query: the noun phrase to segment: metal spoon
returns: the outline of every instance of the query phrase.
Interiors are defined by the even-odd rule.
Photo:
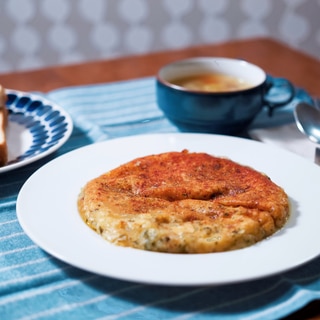
[[[320,165],[320,111],[314,107],[306,103],[302,102],[296,106],[294,111],[294,115],[297,126],[299,130],[303,133],[313,142],[319,144],[319,147],[316,146],[315,155],[315,163]]]

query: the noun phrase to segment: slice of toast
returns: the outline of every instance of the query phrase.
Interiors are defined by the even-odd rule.
[[[7,164],[8,160],[8,153],[6,137],[6,130],[8,122],[8,112],[5,105],[7,98],[4,88],[0,85],[0,167],[1,167]]]

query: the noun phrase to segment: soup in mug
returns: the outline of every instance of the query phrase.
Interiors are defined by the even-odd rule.
[[[243,90],[251,87],[253,85],[240,78],[224,74],[199,74],[197,75],[193,75],[175,79],[169,82],[171,83],[189,90],[197,91],[214,92],[223,92]]]

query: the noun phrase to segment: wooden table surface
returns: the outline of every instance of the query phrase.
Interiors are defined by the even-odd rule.
[[[91,62],[74,65],[58,66],[32,71],[11,73],[0,75],[0,83],[6,88],[25,91],[38,91],[47,92],[53,89],[70,86],[111,82],[156,75],[160,67],[167,63],[180,59],[198,56],[218,56],[240,58],[249,61],[258,65],[271,75],[289,79],[295,85],[304,88],[310,95],[320,97],[320,61],[274,40],[263,38],[259,38],[212,45],[206,45],[173,51],[169,51],[126,57],[115,59]],[[314,301],[304,308],[285,318],[286,320],[320,319],[320,301]]]
[[[320,97],[320,61],[301,53],[271,39],[255,39],[253,40],[236,41],[223,44],[215,45],[198,46],[176,51],[169,51],[102,61],[97,61],[76,65],[60,66],[47,68],[35,71],[13,73],[0,75],[0,80],[3,86],[17,90],[32,91],[42,91],[46,92],[56,88],[76,85],[109,82],[155,75],[160,67],[167,63],[184,58],[198,56],[219,56],[241,58],[249,61],[258,65],[272,75],[281,77],[285,77],[293,82],[297,86],[303,87],[312,95],[316,95]]]

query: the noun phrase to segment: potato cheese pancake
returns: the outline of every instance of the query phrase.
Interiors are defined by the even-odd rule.
[[[271,181],[269,177],[249,167],[241,165],[231,160],[214,156],[204,153],[192,153],[185,150],[181,152],[171,152],[141,157],[120,166],[90,181],[83,187],[78,200],[78,208],[81,216],[86,224],[108,241],[117,245],[152,251],[172,253],[206,253],[219,252],[244,248],[268,237],[284,226],[289,216],[289,200],[283,189]]]

